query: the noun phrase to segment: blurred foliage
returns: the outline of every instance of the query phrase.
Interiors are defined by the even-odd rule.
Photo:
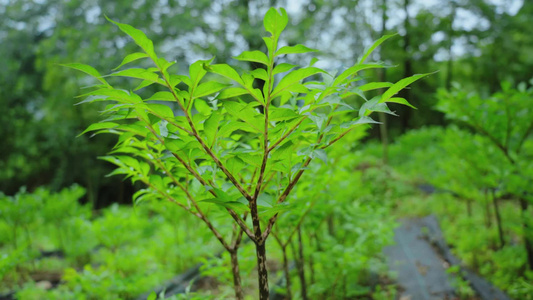
[[[399,106],[394,108],[402,117],[389,120],[392,136],[423,124],[443,124],[442,114],[433,111],[433,92],[439,87],[447,87],[452,80],[461,82],[463,86],[483,93],[497,91],[500,81],[528,82],[533,62],[528,54],[533,46],[533,37],[526,32],[533,14],[533,3],[524,1],[515,14],[508,7],[481,0],[458,0],[428,4],[418,1],[321,1],[309,0],[290,5],[287,1],[269,1],[262,3],[244,0],[234,1],[138,1],[133,4],[127,1],[78,1],[48,0],[44,1],[12,0],[0,6],[0,34],[2,65],[0,69],[0,126],[0,190],[13,195],[24,184],[31,190],[40,185],[49,185],[54,191],[77,182],[88,188],[87,198],[97,206],[113,201],[127,201],[132,191],[127,185],[118,191],[108,188],[119,183],[116,178],[102,178],[111,169],[107,164],[96,160],[113,142],[110,137],[99,136],[89,143],[88,137],[74,137],[96,119],[96,112],[73,104],[82,87],[90,83],[73,77],[57,64],[76,61],[104,69],[118,65],[125,53],[130,53],[130,47],[104,19],[103,14],[148,32],[167,60],[177,60],[179,69],[198,58],[210,58],[215,52],[219,61],[225,61],[244,50],[261,46],[257,22],[268,6],[288,6],[293,24],[282,43],[292,44],[303,35],[310,41],[309,46],[322,50],[324,58],[321,64],[336,68],[359,56],[367,45],[381,33],[378,24],[384,8],[388,17],[385,32],[400,32],[401,36],[382,49],[381,60],[388,62],[403,62],[386,75],[391,82],[414,73],[425,73],[440,69],[440,74],[418,84],[404,95],[420,109],[417,114]],[[410,18],[403,20],[402,13]]]
[[[0,196],[0,228],[4,229],[0,242],[0,295],[12,290],[17,292],[17,299],[112,299],[123,298],[130,299],[159,285],[163,281],[191,267],[218,246],[210,240],[207,228],[194,226],[195,220],[190,219],[174,206],[154,202],[135,209],[113,205],[100,212],[92,212],[87,205],[81,205],[77,202],[84,194],[85,190],[77,185],[55,194],[41,187],[32,194],[22,190],[14,196]],[[172,220],[167,219],[159,211],[174,215]],[[61,282],[57,288],[51,289],[47,285]],[[176,219],[189,220],[178,223]]]
[[[79,205],[78,200],[85,190],[77,185],[57,193],[41,188],[32,193],[22,190],[14,196],[3,196],[0,200],[0,227],[28,233],[19,234],[7,232],[0,242],[0,294],[14,289],[18,299],[131,299],[147,292],[199,262],[203,262],[202,275],[216,278],[216,284],[196,293],[174,296],[167,299],[208,298],[215,295],[214,299],[233,294],[231,275],[228,271],[229,255],[225,252],[219,260],[216,253],[222,250],[205,225],[171,202],[147,201],[133,208],[113,205],[100,211],[92,212],[87,205]],[[379,294],[385,299],[396,291],[395,286],[376,287],[375,277],[387,276],[386,264],[380,250],[391,243],[395,224],[391,210],[396,196],[407,193],[403,184],[379,185],[389,183],[389,176],[380,168],[366,166],[361,155],[355,156],[351,153],[358,148],[356,141],[362,137],[364,129],[351,136],[351,140],[330,155],[330,162],[335,168],[329,168],[323,164],[313,164],[302,185],[298,186],[297,196],[290,202],[296,209],[281,219],[284,223],[302,220],[304,258],[312,263],[305,266],[311,298],[343,293],[349,296]],[[256,295],[253,287],[256,282],[254,246],[246,242],[239,251],[243,284],[250,295]],[[273,278],[279,278],[282,272],[276,265],[281,258],[278,245],[271,241],[267,246],[271,255]],[[298,275],[292,270],[293,289],[299,290]],[[284,239],[288,237],[287,226],[281,227],[277,233]],[[44,257],[44,253],[51,250],[62,250],[57,256]],[[42,282],[57,280],[52,289]],[[296,260],[296,253],[289,250],[289,259]],[[298,247],[293,240],[289,248]],[[354,199],[354,194],[359,195],[359,199]],[[228,232],[233,228],[222,228]]]
[[[17,290],[20,299],[100,299],[126,297],[145,291],[200,260],[207,261],[208,255],[201,250],[214,245],[206,230],[176,208],[162,203],[136,209],[114,206],[97,213],[79,203],[83,195],[97,208],[116,201],[129,202],[134,191],[114,177],[104,177],[112,168],[98,159],[115,141],[104,135],[92,138],[77,135],[97,118],[97,110],[73,105],[88,83],[57,64],[79,61],[106,70],[117,66],[125,53],[132,53],[132,46],[104,19],[104,15],[147,31],[167,60],[177,60],[178,74],[191,61],[217,55],[217,61],[231,61],[232,56],[260,44],[257,22],[268,6],[288,6],[293,24],[282,43],[291,44],[305,36],[311,47],[322,50],[321,66],[344,67],[362,52],[371,40],[385,33],[401,33],[382,48],[378,58],[387,63],[401,62],[385,75],[392,83],[407,75],[441,70],[402,95],[420,109],[412,112],[401,107],[392,107],[402,118],[388,118],[391,137],[397,140],[390,148],[389,166],[382,165],[380,144],[359,150],[348,144],[333,173],[314,170],[307,186],[299,187],[298,200],[304,213],[310,195],[316,195],[317,206],[305,220],[305,225],[315,229],[325,247],[307,255],[319,273],[310,287],[310,295],[321,295],[336,285],[328,278],[317,278],[332,273],[336,265],[347,263],[347,277],[366,285],[370,272],[383,267],[375,253],[391,239],[392,209],[404,216],[438,214],[447,239],[461,259],[517,299],[531,299],[533,275],[525,266],[527,260],[522,244],[525,231],[520,213],[531,223],[531,204],[525,215],[513,200],[519,195],[531,197],[533,143],[525,122],[530,120],[533,37],[530,33],[533,1],[498,2],[483,0],[422,1],[306,0],[289,5],[289,1],[201,1],[2,0],[0,4],[0,188],[7,196],[0,196],[0,291]],[[37,285],[34,270],[58,271],[64,283],[49,291]],[[493,189],[498,200],[506,244],[500,248],[495,224],[494,208],[486,209],[492,198],[484,193]],[[375,299],[392,299],[396,292],[394,285],[378,286],[370,292]],[[229,258],[223,256],[223,261],[203,272],[225,279]],[[339,218],[334,235],[329,233],[327,222],[319,223],[328,213]],[[66,259],[38,258],[43,251],[62,250]],[[244,274],[249,274],[254,262],[246,261],[247,244],[240,255]],[[494,133],[492,139],[468,124],[469,120]],[[347,287],[346,293],[368,293],[367,287]],[[303,244],[315,244],[315,237],[304,234]],[[388,18],[384,31],[380,24],[384,8]],[[417,187],[434,193],[428,196],[413,190]],[[298,285],[296,270],[291,272],[296,290]],[[457,109],[472,113],[466,119]],[[448,124],[451,120],[460,126],[436,127]],[[367,74],[369,82],[381,74]],[[514,119],[505,118],[505,113],[514,113]],[[111,294],[101,295],[112,284]],[[86,196],[81,188],[71,184],[86,186]],[[271,241],[272,252],[279,248]],[[507,147],[507,155],[497,144]],[[377,129],[368,138],[377,137]],[[360,196],[353,202],[352,193]],[[337,257],[332,264],[329,255]],[[44,184],[50,189],[37,189]],[[512,167],[509,158],[517,163]]]

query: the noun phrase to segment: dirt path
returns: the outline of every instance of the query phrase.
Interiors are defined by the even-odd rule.
[[[488,300],[511,300],[508,296],[489,282],[462,265],[460,260],[453,255],[443,238],[441,229],[435,216],[429,216],[425,218],[402,220],[402,225],[395,230],[395,239],[396,245],[387,247],[384,251],[389,261],[390,270],[396,272],[398,284],[402,287],[399,299],[426,300],[458,299],[452,284],[456,279],[453,275],[446,273],[446,267],[450,265],[459,265],[464,278],[478,295],[475,299]]]
[[[451,283],[454,279],[447,273],[442,260],[435,252],[429,242],[423,238],[423,232],[424,222],[419,219],[403,220],[402,225],[395,230],[395,239],[396,245],[387,247],[384,251],[389,260],[389,266],[392,271],[396,272],[397,276],[397,282],[403,289],[400,295],[400,299],[423,300],[430,300],[455,299],[454,289]]]

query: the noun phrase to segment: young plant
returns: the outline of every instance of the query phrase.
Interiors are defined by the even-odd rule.
[[[178,75],[168,72],[173,63],[157,56],[152,42],[144,33],[128,25],[112,21],[138,44],[143,51],[128,55],[119,67],[141,59],[149,59],[154,65],[150,68],[131,68],[112,73],[108,77],[129,77],[143,80],[136,90],[154,85],[164,88],[144,100],[139,94],[114,87],[92,67],[80,64],[66,65],[92,75],[100,82],[93,91],[84,95],[84,102],[110,101],[103,112],[105,118],[101,123],[92,124],[86,131],[116,133],[119,138],[112,155],[102,158],[118,166],[112,174],[124,174],[134,182],[141,182],[147,187],[133,195],[136,202],[146,199],[163,199],[174,203],[202,220],[226,250],[230,253],[236,299],[243,299],[237,256],[237,251],[244,233],[254,244],[256,249],[260,299],[268,299],[269,289],[265,243],[271,232],[280,212],[290,210],[289,196],[311,162],[317,158],[327,163],[327,149],[356,128],[377,122],[370,117],[371,112],[391,113],[386,103],[391,102],[410,105],[405,99],[393,97],[398,91],[428,74],[415,75],[393,84],[384,82],[366,83],[355,88],[355,83],[362,79],[358,74],[364,70],[385,67],[380,63],[365,63],[373,50],[391,36],[386,36],[376,41],[357,63],[335,76],[313,65],[315,58],[309,66],[302,67],[280,61],[286,56],[317,51],[302,45],[278,47],[280,36],[289,21],[285,10],[270,8],[264,18],[264,28],[270,35],[263,38],[268,52],[245,51],[234,59],[260,64],[260,68],[239,72],[234,67],[223,63],[213,64],[213,59],[197,61],[190,65],[188,75]],[[378,88],[388,88],[382,95],[368,100],[358,109],[346,104],[345,99]],[[233,230],[227,230],[227,224],[233,224]],[[251,216],[251,228],[247,219]]]

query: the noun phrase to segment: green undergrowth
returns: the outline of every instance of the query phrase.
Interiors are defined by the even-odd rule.
[[[43,189],[30,193],[23,190],[13,197],[3,196],[1,201],[0,270],[1,281],[0,294],[15,290],[17,299],[132,299],[151,290],[198,263],[202,263],[201,276],[210,278],[195,291],[191,287],[186,294],[172,296],[165,299],[224,299],[233,297],[232,276],[227,270],[230,264],[229,255],[221,250],[217,242],[203,225],[171,203],[149,201],[136,207],[113,205],[100,211],[93,211],[78,202],[85,192],[80,186],[74,186],[56,194]],[[396,293],[396,288],[387,277],[387,267],[381,250],[392,243],[395,222],[391,213],[395,196],[409,193],[403,185],[389,182],[387,172],[364,159],[361,153],[348,144],[346,154],[340,154],[334,168],[326,172],[322,165],[314,165],[298,187],[295,201],[308,201],[299,212],[286,215],[287,222],[301,222],[302,245],[298,245],[296,237],[289,245],[287,253],[292,266],[290,271],[292,292],[295,299],[301,297],[301,281],[294,263],[298,258],[298,248],[302,247],[305,260],[304,271],[308,298],[373,297],[377,299],[388,299]],[[240,266],[246,298],[253,299],[257,288],[256,265],[253,243],[244,243],[239,252]],[[276,293],[286,293],[286,286],[282,266],[283,254],[273,238],[266,245],[272,255],[267,262]],[[42,258],[41,251],[60,250],[64,255]],[[280,238],[285,238],[289,232],[276,231]],[[232,230],[231,226],[220,226],[225,230]]]
[[[198,263],[203,263],[202,276],[211,278],[196,291],[170,297],[165,299],[224,299],[233,296],[232,277],[228,270],[230,263],[228,253],[223,253],[204,225],[171,203],[149,201],[136,207],[113,205],[100,211],[94,211],[78,202],[85,190],[77,185],[56,194],[43,189],[30,193],[23,190],[13,197],[3,196],[1,201],[0,270],[1,279],[0,294],[15,290],[17,299],[132,299],[160,285]],[[306,201],[301,210],[286,216],[288,222],[301,222],[302,249],[305,260],[304,271],[308,296],[313,298],[368,297],[387,299],[396,293],[396,288],[387,277],[387,269],[381,249],[392,243],[393,229],[396,225],[391,213],[395,196],[408,193],[403,185],[389,182],[387,173],[366,160],[351,145],[346,145],[345,154],[339,154],[335,167],[327,172],[322,165],[313,165],[296,192],[297,201]],[[240,265],[246,297],[252,300],[257,287],[253,243],[244,243],[239,252]],[[282,251],[273,238],[266,245],[272,255],[268,262],[272,282],[277,293],[285,293],[286,286],[282,268]],[[290,271],[293,295],[296,299],[301,296],[301,283],[298,271],[294,266],[300,245],[294,239],[288,247],[288,256],[293,266]],[[63,255],[42,258],[41,251],[61,251]],[[274,232],[284,239],[289,232]],[[59,283],[58,287],[50,288],[52,283]],[[232,230],[228,224],[222,230]]]
[[[429,127],[411,131],[397,140],[389,149],[389,166],[382,166],[396,183],[403,185],[406,194],[397,194],[393,212],[398,219],[407,218],[422,217],[433,214],[437,216],[446,241],[455,255],[463,261],[465,265],[504,291],[513,299],[533,299],[533,271],[527,268],[527,257],[524,248],[524,237],[528,232],[524,231],[523,222],[530,222],[532,213],[530,206],[528,214],[522,215],[519,203],[513,195],[505,192],[507,186],[503,185],[491,188],[491,179],[498,183],[498,177],[479,172],[490,167],[496,175],[500,169],[504,175],[506,166],[497,159],[498,152],[482,151],[479,147],[488,147],[483,139],[459,128],[452,126],[448,128]],[[471,299],[472,291],[466,282],[459,282],[457,289],[462,298]],[[380,145],[374,144],[364,149],[367,156],[379,158],[382,150]],[[502,230],[502,240],[499,235],[494,199],[498,208]],[[450,273],[458,273],[454,269],[450,267]],[[488,159],[493,156],[493,160]]]
[[[183,222],[191,217],[164,203],[156,203],[136,209],[115,205],[98,212],[93,212],[85,206],[77,204],[84,192],[82,187],[74,186],[57,194],[50,193],[42,188],[31,194],[23,191],[13,197],[3,196],[0,202],[0,226],[3,230],[0,242],[0,294],[15,290],[18,299],[130,299],[145,292],[200,262],[207,252],[219,248],[209,237],[203,227],[194,226],[194,222]],[[42,257],[41,251],[62,251],[60,256]],[[50,289],[50,284],[60,281],[58,288]],[[47,215],[48,205],[56,205]]]

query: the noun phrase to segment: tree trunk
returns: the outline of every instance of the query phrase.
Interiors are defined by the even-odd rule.
[[[528,208],[529,204],[526,199],[521,198],[519,199],[520,203],[522,216],[522,220],[524,233],[524,243],[527,256],[528,265],[530,270],[533,270],[533,247],[531,235],[532,237],[532,235],[530,231],[533,230],[529,227],[528,222],[528,216],[527,218]]]
[[[302,240],[301,229],[302,228],[298,227],[298,259],[297,259],[299,267],[298,268],[301,285],[301,289],[302,299],[304,300],[308,300],[306,286],[305,273],[304,266],[303,245]]]
[[[448,53],[447,71],[446,76],[446,81],[445,85],[448,90],[451,88],[451,83],[453,79],[453,55],[452,50],[454,34],[453,25],[455,17],[456,11],[456,5],[455,1],[451,1],[450,6],[451,4],[451,12],[449,18],[448,39],[447,43],[448,43],[447,47]]]
[[[314,264],[313,255],[310,255],[309,258],[309,263],[310,277],[310,281],[311,285],[315,283],[315,273]]]
[[[388,141],[387,116],[382,111],[378,113],[380,124],[379,126],[380,130],[380,136],[382,145],[383,155],[383,162],[386,166],[388,163]],[[387,10],[387,0],[382,0],[382,21],[381,36],[384,36],[386,32]],[[385,83],[386,79],[386,68],[382,68],[380,74],[380,81]],[[384,55],[380,54],[381,59],[383,62],[383,56]],[[383,92],[386,90],[382,90],[382,94]],[[384,52],[380,50],[381,53]]]
[[[333,216],[331,213],[327,218],[328,235],[333,236],[335,235],[335,226]]]
[[[233,278],[234,286],[235,296],[237,300],[241,300],[245,298],[244,297],[241,282],[238,259],[238,253],[237,249],[233,249],[232,251],[229,251],[231,259],[231,266]]]
[[[488,189],[485,189],[484,193],[485,195],[485,221],[487,229],[490,229],[492,226],[492,216],[490,206],[490,202],[491,202],[488,196]]]
[[[408,8],[410,4],[410,0],[404,0],[403,4],[404,14],[405,12],[404,27],[405,31],[404,42],[403,48],[405,56],[404,61],[404,71],[403,78],[405,78],[413,75],[412,58],[411,60],[410,50],[411,46],[410,39],[410,26],[409,13]],[[402,124],[402,132],[404,132],[408,129],[409,125],[409,121],[411,113],[411,109],[406,109],[403,111]],[[403,89],[402,92],[403,96],[406,100],[410,101],[410,89]]]
[[[259,298],[261,300],[269,300],[269,289],[268,276],[268,272],[266,264],[266,254],[265,243],[264,242],[260,243],[256,243],[257,266],[258,270]]]
[[[503,233],[503,231],[501,219],[498,202],[496,196],[495,198],[495,193],[493,189],[492,192],[493,204],[494,208],[497,225],[499,237],[500,245],[500,249],[504,247],[505,243]]]
[[[290,274],[288,265],[287,248],[286,244],[282,245],[283,261],[283,267],[285,278],[286,291],[286,295],[285,299],[290,300],[292,299],[291,285]]]

